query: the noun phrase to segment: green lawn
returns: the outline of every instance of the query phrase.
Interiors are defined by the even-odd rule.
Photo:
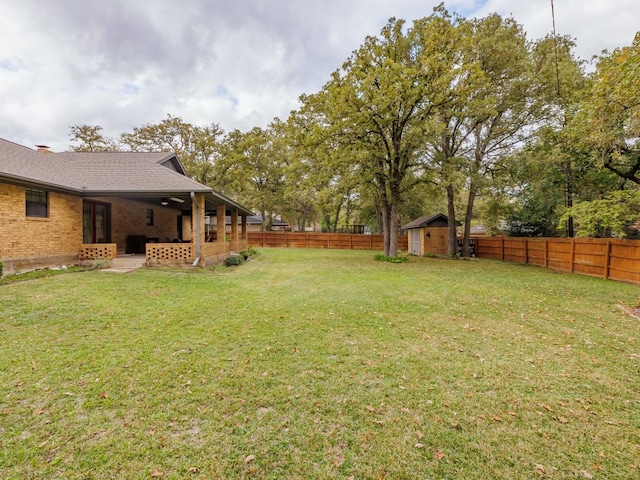
[[[413,258],[406,264],[375,262],[372,252],[261,249],[259,257],[239,267],[189,271],[143,269],[126,275],[94,271],[71,273],[0,286],[0,479],[152,478],[173,479],[249,478],[432,479],[640,478],[640,321],[624,313],[616,304],[637,305],[640,297],[638,286],[498,262]]]

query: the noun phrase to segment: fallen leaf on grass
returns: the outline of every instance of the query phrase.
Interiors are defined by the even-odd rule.
[[[539,475],[542,476],[546,475],[545,469],[543,465],[539,464],[536,464],[534,468],[535,472]]]
[[[250,463],[256,459],[255,455],[249,455],[244,459],[244,463],[246,464]]]
[[[438,450],[435,450],[433,454],[434,459],[439,460],[443,459],[446,456],[445,453]]]
[[[424,434],[420,431],[416,432],[417,435],[420,440],[423,438],[424,438]]]
[[[502,422],[503,420],[497,415],[493,415],[491,418],[493,421],[498,422]]]
[[[371,406],[368,405],[364,407],[370,412],[375,412],[375,408]]]
[[[584,470],[582,470],[581,472],[580,470],[580,474],[583,478],[592,479],[593,479],[593,475],[588,472]]]
[[[414,446],[417,448],[423,448],[424,446],[424,444],[420,443],[416,443]]]
[[[160,477],[164,476],[163,472],[157,469],[155,469],[151,471],[150,476],[153,477]]]

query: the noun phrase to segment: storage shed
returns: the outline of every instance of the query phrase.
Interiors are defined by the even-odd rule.
[[[439,213],[433,215],[420,217],[408,223],[400,228],[408,231],[409,253],[422,256],[427,253],[433,254],[444,255],[448,254],[448,217],[443,214]]]

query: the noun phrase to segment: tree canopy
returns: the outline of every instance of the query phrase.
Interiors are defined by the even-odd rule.
[[[101,126],[79,125],[71,126],[72,149],[82,151],[128,150],[176,152],[192,178],[239,200],[263,215],[267,230],[276,214],[284,216],[299,230],[320,225],[329,231],[365,223],[371,230],[384,233],[384,255],[397,255],[397,236],[402,220],[447,208],[449,223],[449,254],[457,254],[457,220],[464,221],[463,254],[467,254],[472,221],[480,215],[491,224],[492,229],[523,235],[573,235],[573,219],[580,235],[630,235],[640,219],[636,206],[640,172],[640,33],[632,44],[599,55],[591,73],[585,73],[585,62],[575,57],[572,38],[549,36],[536,41],[529,40],[517,20],[492,14],[478,20],[451,14],[440,4],[430,15],[412,22],[391,18],[377,36],[369,36],[329,77],[320,91],[301,95],[299,107],[284,121],[275,118],[267,127],[225,133],[217,123],[199,127],[170,114],[159,123],[140,126],[113,139],[103,135]]]

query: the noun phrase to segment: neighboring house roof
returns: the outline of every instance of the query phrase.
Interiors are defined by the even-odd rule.
[[[252,225],[259,225],[263,224],[263,215],[251,215],[247,217],[247,224]],[[277,227],[287,227],[289,224],[286,222],[279,219],[274,218],[272,222],[272,226]],[[231,224],[231,217],[227,215],[226,220],[226,224],[229,225]]]
[[[174,153],[98,152],[70,152],[54,153],[40,152],[0,138],[0,178],[13,183],[36,186],[80,195],[177,196],[188,196],[190,192],[205,193],[208,201],[214,205],[223,203],[237,208],[240,212],[249,215],[251,211],[206,186],[187,177],[183,166]]]
[[[401,227],[401,229],[412,229],[428,227],[441,226],[447,226],[448,222],[448,217],[443,214],[439,213],[434,215],[424,216],[420,217],[408,223]],[[459,225],[461,223],[455,222]]]

